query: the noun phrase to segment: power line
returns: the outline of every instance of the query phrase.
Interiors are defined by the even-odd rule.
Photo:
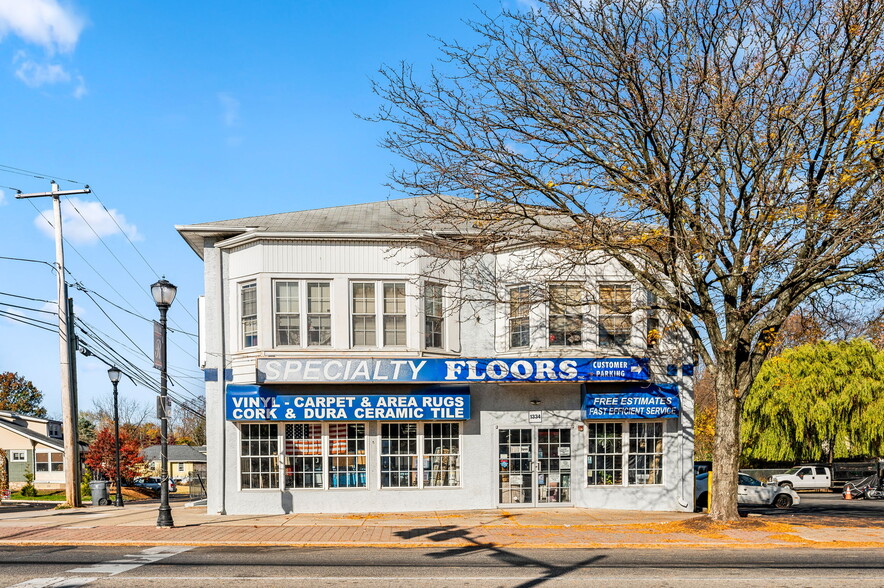
[[[21,175],[27,175],[39,179],[60,180],[69,183],[81,185],[86,185],[83,183],[75,180],[63,178],[52,174],[48,174],[11,166],[0,164],[0,172],[13,173]]]
[[[8,319],[22,323],[26,325],[42,329],[50,332],[57,333],[58,331],[57,325],[53,323],[32,318],[33,317],[26,317],[21,315],[0,310],[0,315],[7,317]],[[40,325],[49,325],[49,327],[45,326]]]
[[[57,302],[55,301],[35,298],[19,295],[4,292],[0,292],[0,295],[2,295],[22,299],[28,300],[36,302],[40,302],[54,304]]]
[[[0,302],[0,305],[6,306],[19,309],[26,310],[34,312],[43,313],[53,315],[57,315],[57,312],[40,309],[36,309],[29,307],[17,305],[12,304],[4,302]]]

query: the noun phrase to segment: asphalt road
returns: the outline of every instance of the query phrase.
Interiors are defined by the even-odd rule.
[[[812,493],[799,492],[800,504],[784,510],[766,507],[740,507],[740,513],[749,516],[760,516],[784,519],[784,522],[803,524],[818,524],[859,527],[870,526],[881,526],[884,522],[884,500],[844,500],[840,492]],[[884,585],[884,578],[880,584]]]
[[[84,547],[1,547],[0,552],[0,585],[17,587],[104,586],[148,587],[167,586],[364,586],[385,587],[490,586],[525,587],[542,585],[599,587],[627,581],[646,587],[667,586],[707,587],[723,586],[808,587],[840,585],[859,586],[881,586],[884,575],[884,550],[822,550],[818,549],[748,550],[623,549],[619,550],[509,550],[504,548],[408,549],[294,549],[290,548]]]

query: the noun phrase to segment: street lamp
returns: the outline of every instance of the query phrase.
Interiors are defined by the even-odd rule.
[[[158,513],[157,528],[170,528],[174,526],[169,502],[168,463],[168,426],[167,403],[167,352],[166,348],[167,338],[166,313],[176,297],[177,288],[165,279],[161,279],[155,283],[151,285],[151,293],[160,312],[161,344],[159,362],[160,375],[161,467],[161,483],[160,494],[161,502]]]
[[[123,507],[120,463],[120,445],[119,426],[118,403],[118,383],[121,379],[122,371],[115,367],[108,368],[108,376],[113,385],[114,421],[115,432],[114,436],[115,448],[115,481],[116,489],[114,506],[118,507]]]

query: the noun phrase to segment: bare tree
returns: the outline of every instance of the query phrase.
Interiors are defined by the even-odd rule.
[[[410,164],[393,173],[393,186],[410,195],[445,194],[461,198],[441,198],[437,218],[451,225],[451,232],[426,234],[465,257],[517,242],[560,251],[563,269],[609,256],[629,270],[690,335],[705,365],[715,366],[715,392],[718,414],[714,452],[716,472],[711,513],[715,520],[737,520],[736,489],[742,403],[785,320],[803,303],[820,293],[869,294],[882,268],[882,129],[884,4],[877,0],[650,0],[540,0],[538,10],[505,13],[472,24],[481,41],[474,46],[443,42],[441,67],[421,83],[409,65],[383,69],[375,89],[386,101],[375,118],[389,127],[383,144]]]

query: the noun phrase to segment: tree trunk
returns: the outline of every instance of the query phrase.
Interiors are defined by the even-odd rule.
[[[740,435],[741,413],[741,395],[736,384],[735,369],[734,365],[724,365],[720,362],[716,367],[716,379],[715,383],[717,403],[717,414],[714,440],[712,484],[710,506],[710,515],[713,520],[723,522],[732,522],[740,519],[736,503],[738,473],[741,450]]]

